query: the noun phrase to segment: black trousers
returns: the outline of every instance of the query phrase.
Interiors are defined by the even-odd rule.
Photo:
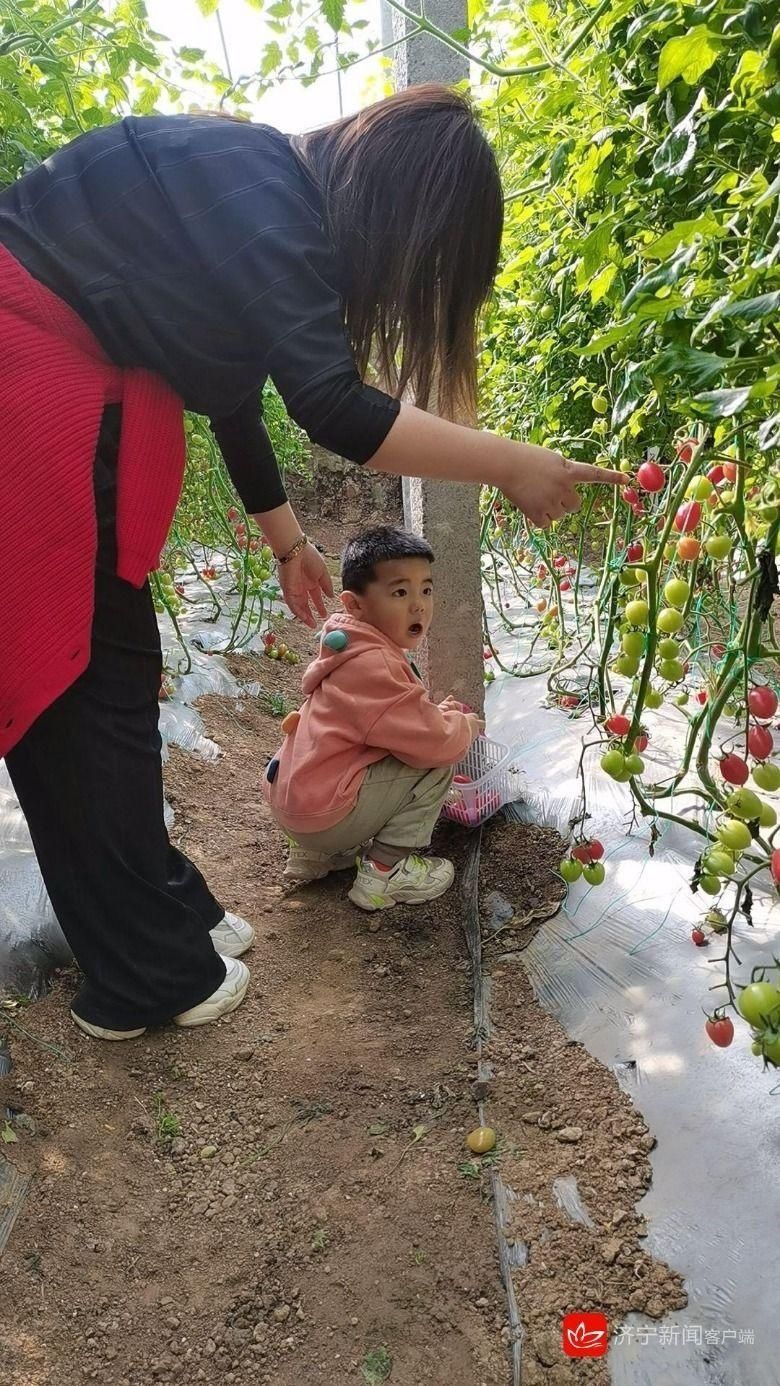
[[[85,672],[34,724],[6,759],[10,777],[28,823],[42,876],[64,933],[84,976],[73,1005],[80,1016],[94,1024],[122,1030],[163,1022],[207,998],[222,982],[226,970],[208,934],[225,914],[195,866],[170,844],[163,816],[163,791],[158,699],[162,666],[159,634],[149,584],[138,590],[116,576],[116,464],[119,430],[119,408],[106,409],[94,466],[99,538],[91,661]]]

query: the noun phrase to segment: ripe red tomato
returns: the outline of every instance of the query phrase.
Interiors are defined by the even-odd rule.
[[[560,555],[553,559],[553,565],[556,569],[560,569],[566,566],[568,561],[566,557]]]
[[[636,562],[642,559],[644,555],[644,549],[641,541],[633,541],[628,547],[627,552],[627,559],[631,562]]]
[[[562,695],[559,700],[561,708],[573,709],[579,707],[580,700],[576,695]]]
[[[710,468],[707,473],[708,479],[715,485],[717,485],[723,481],[725,475],[723,467],[718,464]]]
[[[707,1034],[714,1044],[719,1047],[729,1047],[734,1037],[734,1028],[732,1020],[728,1017],[720,1016],[716,1013],[713,1017],[708,1018],[705,1028]]]
[[[640,465],[637,474],[637,480],[640,487],[649,493],[660,492],[664,487],[666,478],[662,468],[655,461],[646,461]]]
[[[723,465],[723,470],[724,478],[730,482],[736,481],[737,477],[737,464],[733,462],[725,462]]]
[[[489,649],[483,649],[483,658],[486,662],[492,658],[492,651]]]
[[[700,690],[695,694],[697,702],[702,706],[706,705],[708,698],[708,692],[705,690]]]
[[[636,490],[632,487],[627,486],[622,490],[621,495],[625,503],[635,508],[639,503],[640,498]]]
[[[707,945],[707,938],[703,931],[699,928],[693,928],[691,935],[692,940],[697,947],[701,947]]]
[[[720,659],[725,655],[725,647],[721,644],[713,644],[711,647],[711,654],[713,658]]]
[[[697,501],[688,501],[680,506],[675,516],[674,525],[678,532],[688,534],[695,530],[700,522],[702,511],[701,504]]]
[[[731,751],[720,760],[720,772],[723,778],[727,783],[740,786],[746,783],[750,772],[747,763],[739,756]]]
[[[697,440],[692,438],[688,438],[680,441],[676,445],[676,450],[679,461],[686,465],[692,460],[693,452],[698,444]]]
[[[776,849],[771,853],[770,864],[770,871],[775,884],[780,890],[780,849]]]
[[[639,732],[634,740],[633,747],[634,751],[640,754],[646,750],[650,738],[646,732]]]
[[[234,524],[240,520],[240,513],[236,507],[230,507],[227,512],[227,517],[231,524]]]
[[[246,533],[246,527],[243,523],[235,524],[235,533],[237,537],[243,537]]]
[[[768,720],[773,717],[778,707],[778,697],[768,685],[760,685],[750,690],[747,701],[751,713],[759,720]]]
[[[592,857],[590,843],[582,843],[574,847],[571,851],[571,857],[585,865],[590,864]]]
[[[272,631],[266,631],[263,636],[263,642],[266,648],[273,646],[276,642],[276,634]]]
[[[565,592],[571,590],[571,583],[567,578],[560,583],[560,591]]]
[[[591,839],[589,846],[592,861],[593,860],[600,860],[604,855],[604,847],[600,840],[596,839]]]
[[[774,745],[773,735],[767,727],[761,725],[757,725],[750,728],[747,739],[748,752],[758,760],[765,760],[772,752]]]
[[[611,735],[618,736],[624,736],[628,733],[631,724],[630,719],[621,714],[614,714],[604,722],[605,728]]]

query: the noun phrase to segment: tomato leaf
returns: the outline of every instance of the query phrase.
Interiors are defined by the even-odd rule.
[[[712,67],[724,45],[725,40],[702,24],[691,29],[687,34],[669,39],[661,51],[658,70],[658,90],[662,91],[681,76],[689,86],[693,85]]]
[[[777,414],[762,422],[758,429],[757,437],[760,450],[765,451],[775,448],[780,448],[780,414]]]
[[[743,411],[752,396],[752,386],[718,389],[699,393],[692,398],[691,405],[699,414],[709,418],[730,418]]]
[[[339,31],[343,25],[345,8],[345,0],[322,0],[321,7],[324,18],[334,31]]]
[[[708,208],[705,213],[698,217],[676,222],[673,227],[647,246],[642,247],[643,258],[662,260],[668,259],[681,245],[688,244],[694,237],[699,236],[707,243],[723,237],[726,232],[712,212]]]
[[[658,353],[651,362],[651,369],[654,376],[658,373],[680,375],[691,387],[700,388],[719,376],[733,363],[715,354],[703,352],[680,343],[674,343]]]

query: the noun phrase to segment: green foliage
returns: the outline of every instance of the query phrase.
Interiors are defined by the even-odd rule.
[[[765,427],[780,380],[777,315],[780,280],[778,138],[780,30],[773,31],[771,5],[716,0],[699,24],[680,3],[646,9],[611,3],[565,65],[496,82],[484,76],[484,118],[501,150],[508,201],[505,263],[488,323],[483,357],[486,419],[503,431],[558,447],[583,459],[638,457],[651,445],[667,455],[672,435],[697,419],[712,420],[719,442],[738,420],[761,450],[775,434]],[[581,8],[567,2],[531,4],[526,23],[512,4],[475,4],[470,48],[490,60],[502,45],[504,64],[533,65],[562,49],[582,22]],[[605,392],[612,407],[606,422],[589,407],[595,393]]]

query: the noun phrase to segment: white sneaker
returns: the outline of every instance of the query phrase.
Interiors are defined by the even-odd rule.
[[[308,850],[295,843],[291,843],[287,862],[283,875],[286,880],[302,884],[308,883],[325,878],[331,872],[349,869],[355,865],[357,851],[331,855]]]
[[[391,871],[381,871],[366,856],[360,859],[355,883],[348,897],[357,906],[369,912],[391,907],[400,902],[412,904],[432,901],[445,893],[453,881],[455,873],[454,866],[449,860],[435,857],[426,858],[413,854],[401,860]]]
[[[94,1038],[110,1041],[117,1041],[130,1040],[142,1036],[146,1031],[146,1027],[142,1027],[125,1031],[110,1029],[95,1025],[85,1020],[72,1010],[70,1014],[77,1026],[84,1032]]]
[[[218,989],[210,996],[194,1007],[174,1017],[174,1022],[181,1027],[193,1027],[203,1025],[214,1021],[236,1009],[244,998],[250,978],[250,973],[245,964],[236,958],[225,957],[226,975]]]
[[[222,956],[228,958],[238,958],[251,947],[254,939],[255,932],[252,926],[240,917],[228,911],[221,922],[209,932],[215,949]]]

